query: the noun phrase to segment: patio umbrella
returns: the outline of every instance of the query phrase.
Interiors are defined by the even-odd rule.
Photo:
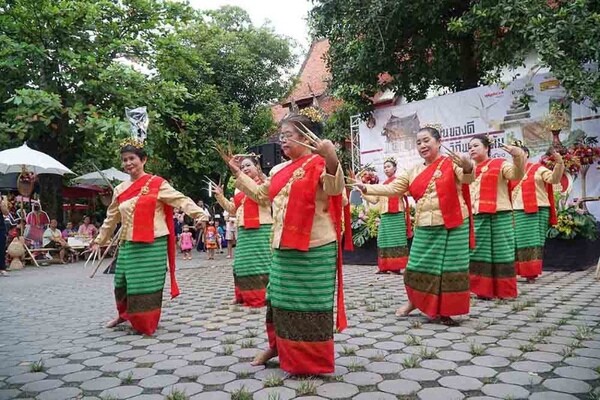
[[[63,175],[68,173],[73,174],[72,171],[61,163],[45,153],[29,148],[25,142],[21,147],[14,148],[5,150],[0,152],[0,173],[4,174],[13,173],[20,173],[24,167],[29,171],[35,174],[52,174]]]
[[[127,181],[130,179],[129,175],[114,168],[110,168],[97,172],[93,172],[79,176],[73,179],[73,181],[82,184],[100,186],[107,186],[106,178],[110,181],[117,181],[122,182]]]

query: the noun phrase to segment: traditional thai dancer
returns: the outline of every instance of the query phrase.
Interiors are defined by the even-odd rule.
[[[381,217],[377,236],[378,258],[378,274],[394,273],[398,274],[405,269],[408,261],[408,238],[412,237],[412,230],[407,196],[374,196],[362,195],[370,204],[378,204],[381,213]],[[391,157],[385,159],[384,166],[384,172],[387,178],[383,185],[391,184],[396,178],[397,165],[395,158]]]
[[[470,185],[472,209],[474,216],[477,245],[470,255],[470,269],[471,291],[480,298],[486,299],[499,298],[503,299],[517,297],[517,286],[515,268],[515,239],[512,208],[508,187],[508,180],[519,180],[524,176],[525,156],[523,150],[514,146],[501,146],[504,150],[512,156],[513,164],[502,158],[490,158],[490,141],[486,135],[476,135],[469,141],[469,153],[476,165],[475,172],[475,181]]]
[[[291,374],[312,375],[334,372],[333,312],[336,271],[338,284],[337,327],[341,332],[346,325],[343,301],[341,262],[341,244],[342,192],[344,188],[344,177],[332,141],[319,139],[315,132],[320,132],[321,128],[313,113],[303,110],[303,114],[292,114],[283,120],[280,127],[280,137],[283,152],[290,160],[274,167],[269,178],[259,186],[250,176],[243,174],[235,161],[224,155],[237,179],[236,187],[258,201],[271,200],[273,209],[273,257],[267,293],[267,331],[270,348],[257,356],[252,364],[259,365],[278,355],[281,369]]]
[[[432,319],[447,325],[457,324],[451,317],[468,313],[470,304],[469,281],[469,246],[474,241],[469,221],[469,204],[468,185],[473,179],[472,171],[473,167],[467,156],[450,152],[450,157],[440,154],[441,139],[439,131],[432,127],[425,127],[418,132],[416,141],[418,152],[425,162],[399,174],[390,185],[356,185],[364,194],[382,196],[402,196],[409,191],[416,201],[416,208],[414,237],[404,277],[405,286],[409,301],[395,312],[397,316],[406,317],[413,309],[418,309]]]
[[[215,186],[215,195],[218,202],[226,211],[235,216],[238,223],[238,235],[236,251],[233,266],[233,270],[235,290],[234,304],[241,304],[251,307],[262,307],[266,305],[265,295],[268,282],[272,256],[270,240],[272,222],[270,200],[266,198],[256,201],[242,191],[236,190],[233,202],[224,197],[222,187]],[[259,185],[264,181],[257,156],[248,155],[241,158],[240,168],[243,174],[247,175]]]
[[[113,199],[107,210],[107,215],[97,237],[92,242],[91,249],[95,252],[110,239],[118,222],[122,224],[121,236],[122,240],[118,255],[114,281],[114,290],[118,316],[107,324],[107,327],[113,327],[126,321],[130,322],[134,330],[142,334],[151,335],[155,332],[160,318],[164,283],[168,263],[171,297],[179,296],[179,291],[175,276],[176,239],[174,230],[173,207],[178,207],[185,213],[195,218],[204,217],[204,212],[192,200],[176,190],[161,177],[145,173],[144,168],[148,157],[142,142],[133,137],[122,143],[120,151],[123,168],[130,176],[131,180],[120,184],[114,190]]]
[[[521,182],[511,181],[509,185],[514,213],[516,245],[516,254],[515,259],[516,274],[527,279],[527,283],[533,283],[537,277],[542,274],[542,264],[546,235],[548,227],[557,223],[557,218],[552,184],[559,184],[565,168],[561,155],[552,149],[551,154],[555,164],[554,169],[550,170],[539,163],[526,163],[525,174]],[[528,158],[530,153],[528,148],[518,141],[514,144],[522,148]]]

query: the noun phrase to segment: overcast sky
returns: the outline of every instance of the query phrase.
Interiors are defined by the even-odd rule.
[[[266,22],[270,21],[276,32],[282,35],[288,36],[296,40],[302,47],[301,54],[304,54],[308,48],[309,44],[308,30],[306,18],[311,5],[310,1],[306,0],[214,0],[189,0],[190,4],[197,9],[215,9],[225,5],[239,6],[248,12],[254,24],[261,25]],[[299,59],[299,64],[304,60]]]

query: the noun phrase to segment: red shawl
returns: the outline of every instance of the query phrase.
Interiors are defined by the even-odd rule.
[[[259,210],[259,204],[249,197],[241,191],[234,195],[234,202],[236,209],[243,205],[243,221],[245,229],[257,229],[260,227]]]
[[[291,184],[288,196],[287,210],[284,219],[280,246],[295,249],[301,251],[308,251],[316,206],[316,195],[320,182],[320,178],[325,167],[325,161],[322,157],[314,155],[308,155],[294,161],[276,173],[271,178],[271,183],[269,187],[269,196],[272,202],[293,177],[297,179]],[[337,305],[336,326],[339,333],[347,327],[347,319],[345,310],[343,284],[342,235],[342,212],[345,213],[346,248],[348,248],[348,241],[352,240],[350,221],[349,204],[346,211],[342,206],[342,195],[329,196],[328,211],[335,227],[338,244],[337,265]]]
[[[490,159],[486,162],[480,164],[476,167],[475,174],[476,178],[482,174],[481,178],[480,189],[479,213],[494,214],[496,213],[497,203],[498,181],[502,165],[505,160],[501,158],[494,159]]]
[[[136,202],[134,212],[132,223],[132,242],[153,243],[155,239],[154,234],[154,219],[156,206],[160,187],[165,180],[157,176],[147,174],[138,179],[134,182],[123,192],[117,198],[119,203],[126,201],[139,196]],[[171,288],[171,297],[174,298],[180,294],[175,274],[175,235],[173,215],[173,208],[165,203],[163,206],[165,217],[165,221],[169,230],[168,241],[168,259]]]
[[[424,169],[412,182],[409,189],[413,197],[417,202],[424,196],[431,181],[435,179],[435,188],[438,196],[440,209],[446,229],[451,229],[459,226],[463,223],[463,219],[459,197],[456,186],[453,163],[448,157],[442,156]],[[470,198],[469,186],[462,183],[462,195],[469,211],[469,240],[471,249],[475,247],[475,240]]]
[[[534,164],[528,163],[526,168],[526,172],[524,177],[520,183],[513,181],[509,181],[509,188],[512,198],[512,193],[516,186],[521,185],[521,194],[525,213],[536,213],[539,209],[537,201],[536,186],[537,184],[535,178],[536,172],[542,165],[538,163]],[[541,183],[545,185],[546,190],[550,206],[550,213],[549,224],[554,226],[557,222],[557,216],[553,189],[551,184],[545,183]]]

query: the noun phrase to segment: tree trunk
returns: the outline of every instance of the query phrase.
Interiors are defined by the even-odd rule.
[[[63,220],[62,195],[62,175],[44,174],[39,176],[40,190],[40,200],[44,211],[48,214],[51,219],[53,218],[57,219],[61,224]]]
[[[462,75],[462,78],[456,91],[460,91],[478,87],[481,76],[478,66],[475,51],[475,43],[473,37],[470,35],[462,38],[460,48],[460,59]]]

